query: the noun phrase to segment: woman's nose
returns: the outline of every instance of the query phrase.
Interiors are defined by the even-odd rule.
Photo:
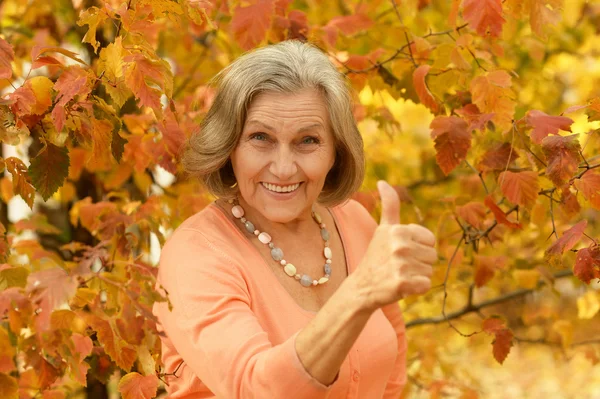
[[[277,177],[280,181],[285,181],[293,177],[297,172],[297,166],[293,156],[292,152],[282,146],[276,152],[273,159],[270,164],[269,169],[270,173]]]

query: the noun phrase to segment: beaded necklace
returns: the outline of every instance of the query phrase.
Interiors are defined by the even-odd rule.
[[[317,280],[306,274],[298,274],[295,266],[284,259],[284,255],[282,249],[275,246],[270,235],[264,231],[262,232],[255,228],[254,224],[244,217],[244,210],[236,199],[231,199],[227,201],[234,205],[231,210],[233,216],[241,222],[247,231],[257,237],[259,241],[270,248],[270,252],[272,259],[280,264],[287,275],[294,278],[299,281],[302,286],[307,287],[320,285],[326,283],[331,275],[332,252],[329,246],[329,240],[330,236],[325,224],[319,214],[312,210],[311,215],[313,219],[320,228],[321,237],[324,241],[324,248],[323,253],[325,260],[323,277]]]

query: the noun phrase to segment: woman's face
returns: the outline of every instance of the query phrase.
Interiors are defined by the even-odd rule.
[[[230,157],[241,196],[246,203],[272,222],[286,223],[310,212],[322,189],[327,175],[335,160],[335,145],[330,126],[326,103],[319,92],[313,89],[307,89],[294,93],[265,92],[260,94],[251,102],[241,137],[236,148]]]

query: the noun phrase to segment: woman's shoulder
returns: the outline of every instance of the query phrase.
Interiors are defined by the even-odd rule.
[[[365,230],[373,230],[377,227],[377,223],[367,209],[359,202],[351,198],[340,204],[332,208],[333,211],[346,227],[352,230],[356,229]]]

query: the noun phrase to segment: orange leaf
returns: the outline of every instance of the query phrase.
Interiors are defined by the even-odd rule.
[[[32,185],[25,164],[19,158],[11,157],[5,160],[7,170],[12,176],[13,193],[20,195],[32,210],[35,196],[35,189]]]
[[[495,339],[492,344],[493,346],[493,354],[495,359],[501,364],[503,363],[510,351],[512,344],[513,333],[508,329],[504,329],[499,331],[495,335]]]
[[[425,77],[428,73],[430,69],[430,65],[421,65],[414,71],[413,76],[413,84],[415,88],[417,94],[421,102],[435,113],[438,113],[439,107],[435,99],[429,90],[427,86],[425,81]]]
[[[480,229],[483,227],[483,223],[485,219],[485,207],[482,203],[478,202],[470,202],[464,205],[456,207],[456,211],[459,216],[468,223],[473,226]]]
[[[464,118],[469,124],[468,131],[477,130],[484,131],[488,122],[493,118],[494,114],[492,113],[481,114],[478,108],[475,104],[467,104],[462,108],[454,110],[458,115]]]
[[[477,287],[481,287],[491,280],[494,277],[495,271],[504,267],[506,260],[506,258],[502,256],[490,256],[476,255],[474,260],[476,271],[475,269],[474,280]]]
[[[506,325],[504,320],[502,318],[495,316],[493,316],[486,319],[482,322],[482,330],[489,334],[495,334],[499,331],[506,329]]]
[[[32,69],[35,69],[45,64],[38,65],[41,58],[48,58],[53,60],[57,63],[63,65],[58,61],[51,57],[43,57],[43,55],[49,52],[56,52],[61,54],[73,60],[85,65],[85,62],[77,57],[78,54],[60,47],[51,47],[36,45],[31,49],[31,57],[33,62]]]
[[[515,149],[511,145],[510,143],[498,143],[488,150],[482,157],[478,164],[478,169],[482,171],[491,170],[504,170],[515,160],[519,157]]]
[[[0,36],[0,79],[10,79],[12,76],[12,68],[11,64],[14,59],[14,52],[11,45],[7,42]]]
[[[461,1],[462,0],[452,0],[451,10],[450,11],[448,17],[448,24],[453,30],[456,26],[456,21],[458,14],[459,8]]]
[[[471,135],[467,130],[467,123],[459,117],[453,116],[448,117],[444,116],[437,116],[431,123],[430,128],[432,129],[431,136],[435,141],[436,157],[436,161],[446,176],[463,160],[465,159],[468,151],[471,146]]]
[[[114,159],[110,150],[113,130],[113,124],[107,120],[103,119],[99,120],[95,118],[91,118],[92,128],[92,134],[93,138],[92,143],[92,149],[90,157],[87,162],[86,166],[91,171],[105,171],[111,168],[114,163]]]
[[[589,171],[583,175],[580,179],[575,180],[575,185],[577,189],[581,191],[583,195],[591,204],[595,209],[600,209],[600,174],[593,171]]]
[[[546,37],[544,29],[551,25],[556,25],[560,21],[561,17],[556,6],[549,8],[546,0],[533,0],[532,3],[530,17],[530,24],[533,31],[539,36],[543,38]]]
[[[124,399],[149,399],[154,397],[158,388],[159,381],[156,375],[143,376],[135,371],[122,377],[118,385],[118,390],[122,395]]]
[[[588,285],[593,278],[600,278],[600,247],[593,244],[590,247],[581,249],[577,252],[577,256],[573,271],[575,276]]]
[[[40,363],[35,367],[39,374],[38,373],[39,384],[42,389],[48,388],[57,379],[59,375],[59,371],[47,361],[43,358],[41,358]]]
[[[47,143],[37,156],[31,160],[30,166],[28,170],[33,185],[46,202],[63,184],[67,176],[70,162],[68,151],[65,147],[58,147],[51,143]]]
[[[86,322],[96,331],[98,340],[103,347],[106,354],[121,368],[127,371],[130,370],[137,356],[137,352],[128,345],[125,341],[121,340],[115,332],[109,320],[104,319],[92,314],[85,314]]]
[[[541,111],[535,110],[531,110],[527,112],[526,121],[533,129],[531,136],[532,141],[537,144],[541,144],[543,139],[550,134],[558,134],[559,130],[571,131],[570,127],[573,122],[573,120],[567,117],[561,116],[550,116]]]
[[[573,248],[576,243],[580,240],[587,225],[587,220],[583,219],[563,233],[563,235],[549,247],[546,251],[546,255],[555,255],[562,254],[567,251]]]
[[[160,101],[160,91],[147,85],[144,73],[136,61],[128,64],[125,75],[125,80],[128,86],[134,94],[140,101],[140,106],[147,106],[153,109],[156,113],[160,113],[162,107]]]
[[[553,136],[545,137],[542,141],[542,149],[548,161],[546,173],[549,178],[557,187],[561,186],[574,175],[578,168],[580,145],[576,135],[568,136]]]
[[[235,8],[231,22],[231,27],[234,37],[238,43],[244,50],[248,50],[256,46],[264,40],[267,32],[271,24],[271,20],[274,14],[274,4],[272,0],[254,0],[251,5],[244,7],[239,6]]]
[[[17,380],[13,377],[3,373],[0,373],[0,398],[15,399],[19,398],[18,391],[18,385]],[[19,381],[22,381],[21,377]]]
[[[36,102],[35,94],[31,88],[25,85],[15,90],[14,92],[9,94],[8,98],[14,102],[11,107],[16,116],[21,116],[31,114]]]
[[[516,172],[507,171],[500,173],[498,179],[502,192],[512,203],[524,206],[529,208],[535,203],[538,195],[539,187],[539,183],[537,173],[532,171]]]
[[[476,105],[481,112],[494,114],[492,119],[496,125],[505,131],[511,128],[516,104],[514,100],[515,94],[511,89],[512,81],[511,76],[505,71],[501,70],[497,70],[476,77],[471,80],[470,87],[470,91],[472,94],[472,102]]]
[[[79,95],[86,96],[91,92],[92,87],[88,83],[88,74],[82,67],[75,65],[65,69],[53,87],[58,93],[56,97],[56,104],[52,112],[53,121],[58,132],[62,131],[65,120],[65,105],[71,100]]]
[[[502,4],[501,0],[464,0],[463,5],[463,17],[469,24],[475,28],[478,34],[483,36],[488,33],[492,36],[497,37],[501,36],[503,23],[506,22],[502,16]]]
[[[494,201],[491,195],[485,196],[484,204],[491,210],[499,224],[503,224],[508,226],[511,228],[515,228],[522,229],[522,224],[509,221],[504,212]]]
[[[366,15],[362,14],[353,14],[355,15],[339,16],[335,17],[330,20],[326,26],[329,27],[335,27],[345,35],[350,36],[365,30],[369,28],[373,25],[373,21]]]

